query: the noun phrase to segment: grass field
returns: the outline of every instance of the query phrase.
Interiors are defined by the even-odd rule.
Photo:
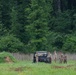
[[[0,75],[76,75],[76,61],[71,61],[66,64],[62,64],[56,63],[53,62],[52,64],[42,63],[33,63],[29,61],[20,61],[16,63],[0,63]]]

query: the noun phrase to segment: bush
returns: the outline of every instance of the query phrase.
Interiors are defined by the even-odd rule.
[[[65,43],[64,41],[63,50],[69,52],[67,51],[72,52],[76,52],[76,36],[71,36],[73,35],[67,37]]]
[[[8,52],[6,51],[10,52],[14,52],[23,51],[24,49],[24,45],[19,39],[12,35],[8,35],[3,37],[0,39],[0,51],[5,51]]]
[[[10,58],[12,62],[16,62],[16,60],[10,53],[6,52],[1,52],[0,55],[0,63],[5,62],[6,62],[5,59],[5,57],[9,57]]]

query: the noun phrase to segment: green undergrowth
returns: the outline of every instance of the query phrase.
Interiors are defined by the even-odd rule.
[[[5,59],[5,57],[9,57],[10,58],[12,62],[17,62],[17,61],[11,53],[5,52],[1,52],[0,55],[0,63],[2,63],[6,62]]]

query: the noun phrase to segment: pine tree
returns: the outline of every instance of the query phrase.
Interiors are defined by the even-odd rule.
[[[0,38],[3,34],[4,36],[4,31],[5,31],[3,27],[2,18],[2,8],[3,4],[2,6],[2,0],[0,0]]]
[[[18,37],[22,42],[27,43],[27,34],[25,30],[25,25],[27,24],[26,21],[26,16],[25,18],[26,14],[25,16],[25,11],[26,7],[29,5],[29,0],[13,0],[12,10],[11,14],[12,20],[11,18],[12,23],[12,27],[10,28],[12,28],[11,33],[15,34],[17,38]]]
[[[30,38],[29,42],[32,48],[30,49],[34,50],[32,49],[37,50],[46,50],[47,41],[48,29],[48,16],[49,14],[47,10],[47,4],[45,0],[31,0],[31,7],[26,9],[27,12],[28,10],[28,14],[27,18],[29,23],[26,27],[29,34]]]
[[[2,0],[2,20],[3,26],[8,32],[10,30],[11,24],[11,18],[10,14],[11,10],[11,5],[10,0]]]

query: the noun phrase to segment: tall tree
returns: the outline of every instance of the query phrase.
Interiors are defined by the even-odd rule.
[[[11,11],[12,20],[11,18],[12,22],[12,31],[11,32],[17,36],[15,37],[18,37],[22,42],[27,43],[27,37],[26,39],[27,35],[27,34],[25,30],[25,25],[28,23],[26,23],[25,10],[27,6],[28,8],[30,0],[13,0],[12,13]]]
[[[60,14],[61,10],[61,0],[59,0],[57,1],[58,5],[58,11]]]
[[[31,0],[31,4],[30,8],[27,8],[28,14],[28,16],[27,16],[29,24],[26,26],[28,32],[30,36],[30,38],[29,42],[32,48],[32,49],[39,50],[46,50],[47,39],[48,31],[48,19],[49,13],[46,8],[47,8],[47,5],[46,0]]]
[[[10,30],[11,24],[11,18],[10,14],[11,10],[11,5],[10,7],[11,3],[10,5],[10,0],[2,0],[2,20],[3,26],[8,32]]]
[[[5,31],[6,31],[3,25],[5,24],[2,22],[2,17],[3,7],[2,0],[0,0],[0,36],[4,35]]]

